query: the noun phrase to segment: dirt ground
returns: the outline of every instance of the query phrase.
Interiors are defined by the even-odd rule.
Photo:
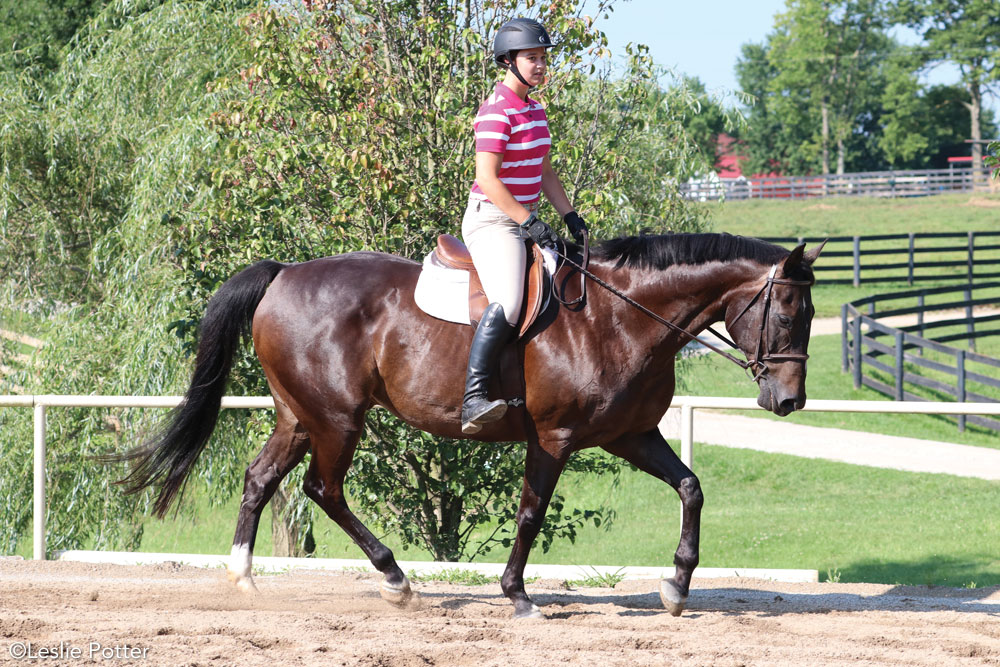
[[[473,587],[436,583],[417,583],[422,605],[412,612],[395,609],[380,599],[373,574],[305,572],[256,577],[261,595],[248,598],[232,589],[222,570],[206,570],[179,565],[123,566],[5,560],[0,560],[0,664],[273,665],[608,665],[1000,665],[1000,587],[968,590],[859,584],[789,584],[750,579],[696,579],[685,615],[674,618],[661,609],[654,581],[624,581],[614,589],[568,589],[561,581],[545,580],[529,584],[527,589],[548,619],[515,622],[497,584]]]

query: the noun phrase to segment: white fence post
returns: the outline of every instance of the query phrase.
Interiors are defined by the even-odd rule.
[[[46,406],[42,404],[34,404],[34,430],[33,495],[33,559],[38,560],[46,560],[46,536],[45,532],[46,494]]]
[[[692,405],[684,403],[681,407],[681,460],[687,467],[693,469],[693,415],[694,409]]]

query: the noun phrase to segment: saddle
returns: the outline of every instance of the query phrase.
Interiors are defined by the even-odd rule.
[[[467,247],[460,239],[448,234],[438,235],[436,247],[429,259],[450,268],[469,272],[468,295],[469,321],[476,327],[489,303]],[[518,338],[523,337],[547,305],[547,283],[548,277],[544,267],[544,256],[537,244],[531,243],[527,259],[524,285],[525,293],[518,319],[520,323]]]

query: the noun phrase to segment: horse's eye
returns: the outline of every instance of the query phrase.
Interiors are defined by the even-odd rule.
[[[792,324],[792,318],[788,316],[781,314],[777,314],[777,318],[780,325],[785,328],[791,328]]]

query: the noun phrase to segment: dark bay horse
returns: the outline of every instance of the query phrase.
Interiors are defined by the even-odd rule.
[[[276,405],[277,427],[247,471],[228,576],[243,590],[252,591],[251,560],[260,514],[281,480],[312,451],[303,489],[361,548],[384,577],[380,594],[393,604],[406,605],[414,593],[391,552],[357,518],[346,504],[343,483],[362,432],[366,410],[380,405],[411,425],[438,436],[461,439],[460,410],[472,327],[437,320],[419,311],[412,296],[421,265],[392,255],[358,252],[290,265],[262,260],[233,277],[212,297],[203,319],[193,379],[184,400],[154,440],[119,457],[135,462],[126,483],[132,491],[159,484],[156,512],[163,516],[214,429],[233,354],[249,328]],[[675,393],[674,359],[689,337],[658,323],[608,291],[593,286],[583,309],[552,305],[523,340],[525,406],[511,408],[501,421],[485,426],[475,440],[528,442],[515,542],[501,584],[518,617],[542,616],[524,590],[523,571],[555,486],[571,452],[599,446],[669,484],[681,496],[683,519],[673,578],[661,581],[661,600],[675,616],[683,610],[699,555],[700,514],[703,498],[698,479],[678,458],[656,428]],[[734,341],[754,364],[760,406],[784,416],[805,404],[806,353],[813,310],[811,302],[812,265],[822,248],[788,250],[760,241],[722,233],[631,237],[605,242],[595,251],[590,266],[592,273],[687,332],[698,333],[716,321],[725,321]]]

